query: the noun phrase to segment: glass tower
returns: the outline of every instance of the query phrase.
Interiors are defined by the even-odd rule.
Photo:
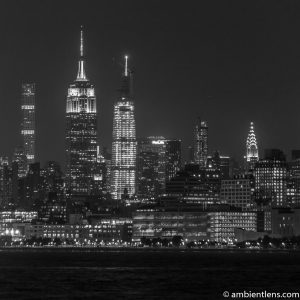
[[[23,83],[22,86],[22,102],[21,107],[22,111],[22,115],[21,132],[23,148],[29,164],[34,163],[35,159],[35,83]]]
[[[131,92],[131,74],[128,69],[127,62],[128,57],[125,55],[125,68],[122,77],[121,87],[119,90],[119,96],[114,105],[112,148],[111,177],[111,195],[113,200],[121,199],[124,194],[130,197],[136,193],[136,151],[137,146],[136,139],[136,129],[134,113],[134,104]]]
[[[94,87],[87,78],[85,71],[85,59],[83,49],[83,31],[81,27],[80,51],[80,55],[78,67],[78,72],[76,80],[69,86],[68,91],[66,105],[66,183],[67,187],[72,194],[79,195],[87,195],[91,193],[93,187],[95,172],[95,168],[97,160],[97,115],[95,91]]]

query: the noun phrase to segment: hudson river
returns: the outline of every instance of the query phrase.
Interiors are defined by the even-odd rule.
[[[246,291],[293,292],[300,292],[300,252],[273,252],[200,250],[196,251],[164,250],[130,250],[112,251],[58,250],[32,250],[20,251],[4,250],[0,251],[0,299],[164,299],[225,299],[222,295],[224,291],[235,292]]]

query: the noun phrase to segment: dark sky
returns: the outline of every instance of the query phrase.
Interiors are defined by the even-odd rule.
[[[53,160],[64,161],[65,102],[68,85],[76,78],[79,47],[79,32],[81,23],[85,27],[87,66],[87,74],[96,87],[99,117],[98,127],[100,144],[111,148],[113,102],[117,94],[116,90],[119,86],[121,69],[119,63],[124,54],[130,54],[130,64],[135,71],[134,79],[137,131],[137,136],[160,135],[170,138],[181,138],[186,148],[191,142],[195,117],[200,116],[209,122],[209,150],[219,149],[223,153],[239,159],[244,155],[245,141],[250,121],[254,121],[260,149],[271,147],[282,148],[287,154],[292,149],[300,148],[299,132],[300,128],[300,1],[294,1],[140,1],[102,1],[17,1],[7,0],[0,3],[0,54],[1,58],[0,77],[0,134],[1,142],[0,155],[11,155],[14,148],[20,141],[20,83],[33,81],[37,83],[37,153],[40,161]]]

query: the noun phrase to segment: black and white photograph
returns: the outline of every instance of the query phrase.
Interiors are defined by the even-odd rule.
[[[244,299],[300,299],[300,0],[251,0],[2,0],[0,6],[0,299],[34,300],[43,299],[142,299],[184,299],[207,300]]]

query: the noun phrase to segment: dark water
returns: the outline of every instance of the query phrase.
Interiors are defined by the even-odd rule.
[[[111,251],[105,252],[55,251],[0,251],[0,299],[213,299],[224,299],[221,293],[225,290],[238,292],[244,290],[259,291],[263,290],[274,291],[300,291],[300,253],[276,252],[271,253],[263,252],[254,253],[221,251],[200,251],[196,252],[184,251]]]

